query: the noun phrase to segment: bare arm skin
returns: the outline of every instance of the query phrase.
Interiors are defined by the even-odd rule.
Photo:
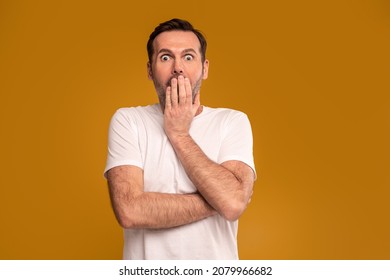
[[[119,166],[111,169],[107,173],[111,202],[117,219],[120,225],[125,228],[144,228],[157,229],[174,227],[194,222],[216,214],[215,210],[198,194],[169,194],[148,192],[144,192],[143,177],[143,170],[134,166]]]
[[[239,161],[228,161],[221,164],[217,164],[209,159],[191,137],[189,133],[189,129],[194,116],[201,110],[199,96],[198,92],[193,103],[191,87],[189,80],[180,76],[178,79],[172,79],[171,86],[167,88],[166,97],[166,103],[164,111],[164,129],[174,149],[185,169],[187,174],[198,190],[211,206],[221,215],[226,219],[232,221],[237,220],[246,208],[253,191],[254,178],[254,174],[252,169],[244,163]]]

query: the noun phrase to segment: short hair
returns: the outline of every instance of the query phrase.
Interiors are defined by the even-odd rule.
[[[175,18],[168,21],[159,24],[150,35],[147,44],[147,49],[149,62],[152,62],[152,57],[154,53],[153,43],[155,38],[160,34],[164,32],[177,30],[182,31],[186,31],[193,32],[197,37],[200,43],[200,50],[202,62],[205,62],[207,44],[206,40],[203,34],[198,30],[193,27],[191,23],[185,20]]]

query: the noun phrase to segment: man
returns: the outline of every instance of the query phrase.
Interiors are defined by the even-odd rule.
[[[117,220],[124,229],[124,259],[238,259],[237,238],[238,219],[245,209],[251,197],[255,175],[252,151],[252,138],[250,124],[245,114],[231,109],[214,109],[200,105],[200,89],[202,81],[208,77],[209,61],[205,57],[207,44],[203,35],[188,22],[180,19],[173,19],[159,25],[150,36],[147,46],[149,60],[147,64],[148,76],[153,81],[159,100],[159,104],[142,107],[122,108],[115,113],[110,123],[108,157],[105,172],[108,182],[112,204]]]

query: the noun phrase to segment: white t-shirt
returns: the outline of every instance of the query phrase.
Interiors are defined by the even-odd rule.
[[[108,155],[105,172],[114,167],[122,165],[134,165],[144,170],[144,191],[148,192],[175,193],[180,194],[196,192],[196,189],[188,177],[182,165],[176,155],[163,129],[163,115],[159,104],[142,107],[122,108],[117,111],[112,118],[109,131]],[[238,259],[237,242],[238,221],[232,222],[226,220],[219,215],[214,216],[189,224],[173,228],[157,230],[147,229],[124,229],[124,259]],[[251,127],[248,118],[244,113],[229,109],[214,109],[203,106],[203,112],[193,119],[190,130],[190,135],[208,157],[215,162],[220,164],[230,160],[238,160],[247,164],[255,171],[252,148],[253,144]]]

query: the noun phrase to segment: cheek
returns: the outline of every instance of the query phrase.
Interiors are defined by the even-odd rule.
[[[185,71],[188,75],[189,76],[197,79],[201,74],[202,76],[202,68],[198,67],[189,67],[185,69]]]
[[[198,70],[193,72],[195,73],[192,73],[192,77],[191,75],[193,82],[197,82],[198,80],[202,78],[203,73],[202,69]]]
[[[169,69],[171,69],[168,64],[163,64],[165,65],[156,65],[154,68],[154,74],[155,78],[161,79],[165,79],[165,78],[170,76],[171,70]]]

